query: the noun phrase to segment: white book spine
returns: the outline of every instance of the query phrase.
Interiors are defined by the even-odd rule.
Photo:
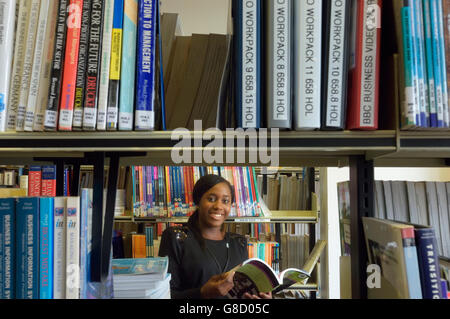
[[[32,70],[28,94],[24,124],[24,131],[33,131],[33,127],[38,96],[42,69],[42,64],[44,50],[47,39],[45,38],[47,26],[50,20],[49,16],[50,12],[50,0],[41,0],[39,14],[35,44],[33,59]]]
[[[296,130],[312,129],[316,129],[320,128],[321,74],[321,57],[322,35],[322,0],[313,0],[309,1],[294,1],[294,40],[294,75],[294,126]]]
[[[0,78],[0,132],[6,131],[6,124],[9,92],[12,69],[14,40],[16,11],[16,0],[0,0]]]
[[[67,197],[67,212],[66,235],[66,299],[79,299],[80,287],[80,221],[80,198],[76,196],[71,197]]]
[[[333,0],[331,6],[329,39],[330,46],[329,44],[330,51],[328,61],[328,79],[326,117],[326,126],[331,127],[340,127],[343,121],[344,111],[342,108],[343,104],[343,99],[347,96],[346,92],[343,92],[344,89],[342,81],[343,77],[343,72],[345,72],[344,62],[346,62],[345,55],[345,37],[347,37],[348,30],[346,30],[346,16],[347,8],[345,7],[351,3],[347,1]]]
[[[54,299],[65,299],[66,295],[66,225],[66,197],[55,197],[54,206],[54,257]]]
[[[36,37],[38,24],[40,5],[40,0],[31,0],[31,5],[29,21],[27,31],[26,40],[26,44],[20,88],[20,94],[19,101],[17,109],[16,126],[16,131],[23,131],[24,127],[25,115],[27,107],[28,99],[28,94],[30,87],[31,76],[33,68],[33,64],[34,50],[36,42]]]
[[[97,130],[106,130],[106,119],[108,100],[109,80],[109,76],[111,56],[111,45],[114,9],[114,0],[106,0],[105,3],[104,16],[103,23],[104,21],[103,32],[102,48],[101,65],[100,78],[99,91],[98,110],[97,117]]]
[[[242,45],[243,49],[242,56],[242,86],[241,90],[242,94],[242,106],[241,110],[242,124],[242,128],[255,128],[259,127],[259,123],[257,123],[257,80],[258,60],[255,56],[249,59],[245,57],[257,52],[258,38],[256,28],[254,27],[250,28],[246,26],[257,26],[258,22],[257,0],[252,0],[248,1],[243,1],[243,8],[242,17],[243,21],[242,26]]]
[[[57,18],[58,14],[58,0],[50,0],[50,7],[48,12],[49,16],[48,15],[49,20],[46,27],[45,36],[45,41],[40,74],[41,76],[39,82],[39,89],[35,113],[35,119],[33,125],[33,131],[44,131],[44,123],[45,113],[49,97],[50,81],[51,70],[53,57]]]
[[[9,96],[9,103],[7,109],[7,118],[6,131],[15,131],[17,110],[20,96],[20,87],[26,43],[26,37],[31,6],[31,2],[28,0],[20,0],[15,39],[14,50],[13,64],[10,83]]]

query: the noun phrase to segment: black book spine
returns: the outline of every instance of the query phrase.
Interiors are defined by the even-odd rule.
[[[76,84],[74,104],[74,110],[72,128],[75,130],[82,130],[83,108],[85,85],[86,65],[87,57],[87,49],[89,42],[90,19],[91,13],[91,0],[84,0],[83,5],[82,12],[81,29],[79,49]]]
[[[65,51],[66,36],[67,26],[66,22],[67,18],[67,11],[69,0],[60,0],[59,3],[56,31],[55,29],[56,34],[54,48],[53,59],[51,71],[50,84],[49,97],[45,115],[44,126],[46,131],[55,131],[57,126],[58,116],[58,109],[60,101],[63,70],[63,62]]]
[[[92,0],[91,7],[91,21],[89,33],[89,42],[87,60],[85,84],[84,106],[83,111],[83,130],[96,130],[97,115],[100,73],[101,61],[101,51],[102,39],[104,0]]]

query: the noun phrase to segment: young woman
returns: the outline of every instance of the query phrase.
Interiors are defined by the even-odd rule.
[[[193,215],[189,219],[187,225],[182,227],[173,227],[166,229],[163,233],[160,247],[159,256],[169,256],[169,267],[168,271],[171,275],[171,295],[173,299],[204,298],[223,298],[233,286],[233,272],[227,272],[244,261],[248,259],[247,244],[245,237],[234,233],[225,232],[224,223],[230,212],[231,206],[234,201],[234,193],[232,187],[228,181],[218,175],[205,175],[198,180],[193,189],[193,198],[197,208]],[[246,298],[271,298],[271,294],[260,294],[260,296],[251,296],[246,293]]]

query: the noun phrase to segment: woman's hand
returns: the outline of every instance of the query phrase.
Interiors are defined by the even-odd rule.
[[[252,295],[248,293],[245,293],[243,296],[244,299],[272,299],[272,294],[271,292],[265,293],[260,292],[259,295]]]
[[[208,299],[211,298],[215,298],[225,296],[228,292],[228,291],[234,287],[233,279],[234,271],[232,272],[228,272],[213,276],[202,286],[200,291],[202,298]]]

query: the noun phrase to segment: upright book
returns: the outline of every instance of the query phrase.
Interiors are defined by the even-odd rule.
[[[261,37],[261,21],[262,13],[261,0],[251,0],[247,1],[233,0],[234,35],[235,39],[235,50],[234,61],[236,70],[235,77],[235,100],[237,127],[244,128],[259,128],[261,119],[261,50],[262,46]]]
[[[293,103],[294,121],[294,130],[312,130],[320,128],[321,120],[320,100],[321,96],[321,87],[322,23],[322,12],[323,4],[322,0],[316,0],[312,1],[294,1],[294,26],[293,37],[298,40],[294,42],[294,99]]]
[[[67,197],[66,204],[67,208],[66,237],[66,292],[65,299],[79,299],[80,297],[80,245],[80,198],[76,196]]]
[[[54,257],[53,252],[54,238],[53,234],[54,228],[53,220],[54,216],[54,197],[43,197],[39,199],[40,215],[39,217],[40,221],[39,227],[40,231],[39,238],[40,242],[39,269],[39,299],[53,299],[53,261]]]
[[[347,125],[347,129],[370,130],[376,130],[378,127],[378,113],[379,105],[378,101],[379,83],[379,70],[381,46],[381,11],[382,0],[358,0],[353,2],[352,13],[356,19],[353,23],[351,50],[350,54],[348,100]]]
[[[54,271],[53,286],[53,299],[65,299],[66,293],[66,206],[66,197],[55,197],[54,202],[54,252],[53,267]]]
[[[324,18],[323,39],[323,52],[322,92],[321,128],[334,130],[337,129],[345,129],[347,110],[347,89],[348,67],[348,54],[350,34],[349,35],[351,16],[351,0],[333,0],[324,2],[324,10],[323,14]]]
[[[15,215],[16,205],[16,200],[13,198],[1,198],[0,201],[0,299],[15,299],[15,255],[16,257],[15,237],[16,213]]]
[[[11,81],[13,57],[16,15],[16,0],[0,0],[0,7],[3,13],[0,17],[0,30],[2,30],[2,35],[0,38],[0,59],[2,62],[0,65],[0,132],[6,131],[7,113],[9,102],[9,90]]]
[[[291,53],[292,41],[292,0],[284,0],[282,1],[270,1],[265,3],[266,8],[265,13],[265,55],[266,79],[265,94],[266,103],[267,127],[272,128],[291,129],[292,125],[291,104],[292,63]]]

